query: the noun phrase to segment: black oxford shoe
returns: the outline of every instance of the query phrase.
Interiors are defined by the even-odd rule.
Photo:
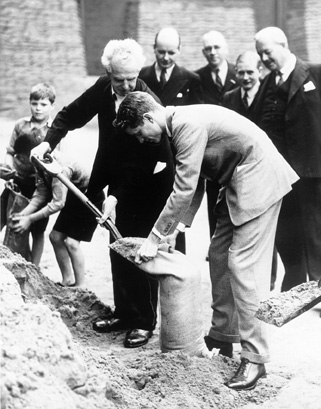
[[[114,331],[118,331],[126,329],[129,327],[125,321],[117,318],[113,318],[109,320],[99,320],[93,323],[93,329],[98,332],[101,333],[109,333]]]
[[[153,334],[153,331],[140,329],[133,329],[126,334],[126,337],[124,343],[125,348],[136,348],[144,345],[148,343],[149,339]]]
[[[248,359],[242,358],[241,363],[235,374],[229,381],[225,383],[226,386],[237,391],[245,390],[249,390],[255,388],[257,381],[261,378],[266,378],[266,372],[264,364],[256,364],[249,361]]]
[[[204,340],[206,345],[209,351],[212,351],[213,348],[219,349],[219,354],[227,357],[232,358],[233,356],[233,344],[231,343],[216,340],[211,337],[205,335]]]

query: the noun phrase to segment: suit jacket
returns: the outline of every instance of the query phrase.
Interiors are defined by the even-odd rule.
[[[235,112],[219,106],[202,104],[204,105],[180,107],[166,107],[166,114],[167,124],[173,144],[176,150],[176,163],[175,180],[173,190],[163,210],[155,224],[156,229],[162,234],[166,235],[172,231],[180,221],[189,226],[199,206],[202,196],[197,188],[200,175],[209,180],[217,180],[226,190],[226,198],[232,222],[236,225],[240,225],[262,214],[291,190],[291,185],[299,178],[279,153],[267,135],[252,122]]]
[[[235,111],[240,114],[251,120],[255,119],[255,112],[258,96],[258,92],[255,96],[250,106],[246,109],[242,100],[241,87],[239,86],[231,91],[224,93],[222,101],[222,106]]]
[[[321,177],[321,65],[315,65],[306,63],[298,58],[296,64],[291,76],[290,83],[290,87],[285,118],[285,127],[284,142],[286,147],[287,153],[285,158],[300,176],[305,177]],[[259,94],[255,120],[260,126],[260,114],[263,107],[264,99],[268,88],[275,79],[275,73],[270,73],[263,81]]]
[[[200,77],[203,95],[203,99],[205,104],[210,104],[221,105],[223,96],[227,91],[234,89],[237,85],[235,74],[235,68],[233,64],[228,63],[228,70],[226,80],[222,90],[219,90],[213,80],[211,72],[211,68],[209,64],[195,71]]]
[[[44,140],[48,142],[53,150],[68,131],[83,127],[87,123],[96,115],[98,115],[99,136],[98,147],[88,187],[87,195],[93,198],[107,185],[117,186],[120,191],[114,191],[115,195],[120,194],[121,186],[123,186],[125,168],[124,163],[133,159],[134,151],[138,149],[138,145],[133,137],[126,143],[120,138],[116,137],[112,123],[116,116],[115,107],[111,89],[111,82],[108,76],[106,75],[99,78],[93,86],[86,90],[83,94],[57,114]],[[135,90],[147,92],[160,102],[156,96],[147,86],[142,80],[138,79]],[[133,173],[132,180],[137,179]]]
[[[162,90],[156,76],[155,67],[155,62],[154,65],[143,67],[139,75],[139,76],[160,99],[164,106],[172,105],[175,106],[198,104],[202,103],[202,93],[200,79],[195,73],[177,65],[175,65],[169,79]]]

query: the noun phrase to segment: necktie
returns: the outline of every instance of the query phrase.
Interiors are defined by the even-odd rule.
[[[247,107],[248,109],[249,104],[248,106],[248,94],[246,90],[242,99],[243,103],[246,109]]]
[[[166,68],[164,68],[161,70],[160,79],[160,83],[161,89],[163,89],[167,81],[166,78]]]
[[[216,84],[219,90],[221,90],[223,87],[222,81],[219,74],[219,69],[217,69],[215,70],[216,76]]]
[[[110,112],[115,114],[116,116],[116,104],[117,98],[115,93],[113,93],[112,96],[110,104]]]
[[[282,72],[278,71],[277,76],[278,80],[277,81],[277,85],[279,86],[283,84],[284,83],[283,76]]]

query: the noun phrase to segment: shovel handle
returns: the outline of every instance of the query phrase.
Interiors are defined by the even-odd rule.
[[[54,159],[50,154],[46,154],[45,160],[43,161],[38,158],[39,157],[33,156],[31,158],[32,162],[37,166],[39,166],[43,169],[48,173],[57,178],[70,190],[90,209],[93,214],[100,218],[103,216],[102,212],[91,202],[85,194],[80,191],[62,172],[62,168],[58,162],[54,160]],[[113,222],[110,218],[106,218],[108,219],[101,225],[108,229],[112,235],[114,239],[118,239],[123,238]]]

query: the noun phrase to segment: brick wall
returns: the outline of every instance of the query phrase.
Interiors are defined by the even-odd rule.
[[[233,63],[239,53],[248,49],[254,50],[253,36],[257,30],[276,21],[281,21],[288,36],[291,50],[304,60],[321,63],[321,0],[315,0],[122,0],[118,3],[114,0],[1,0],[0,13],[0,115],[15,117],[28,114],[28,100],[30,88],[37,82],[48,81],[57,88],[57,110],[74,99],[95,80],[88,75],[100,75],[103,71],[100,66],[101,51],[109,39],[131,36],[140,42],[144,49],[148,65],[154,61],[153,47],[154,37],[159,29],[166,26],[174,26],[182,36],[182,49],[178,63],[192,70],[202,66],[207,63],[201,52],[201,38],[204,33],[213,29],[221,31],[225,36],[229,45],[229,60]],[[277,14],[281,9],[283,14],[279,19]]]
[[[30,88],[38,82],[47,81],[56,87],[58,98],[58,107],[64,104],[64,91],[75,89],[76,94],[81,87],[81,79],[86,76],[85,56],[81,33],[81,22],[78,11],[78,2],[74,0],[1,0],[0,15],[1,42],[0,59],[0,115],[19,116],[29,114],[28,103]]]
[[[182,0],[140,0],[139,9],[140,18],[138,32],[138,40],[144,48],[147,58],[147,65],[154,61],[153,49],[152,47],[155,34],[161,27],[172,26],[178,30],[182,38],[182,50],[178,63],[190,69],[195,69],[207,63],[201,52],[201,36],[209,30],[217,30],[222,32],[226,38],[229,45],[229,61],[234,62],[239,53],[246,50],[254,50],[253,38],[256,31],[268,25],[275,25],[278,18],[272,13],[277,11],[277,3],[272,0],[200,0],[196,1]],[[283,19],[285,26],[281,27],[287,33],[292,51],[305,60],[321,63],[321,32],[319,28],[321,23],[321,2],[317,0],[284,0],[286,13]]]
[[[290,48],[293,52],[303,59],[316,63],[321,63],[321,33],[320,29],[321,23],[321,2],[318,0],[290,0],[289,3],[286,25],[287,32],[289,40]]]
[[[160,2],[156,0],[141,0],[139,13],[140,17],[140,22],[138,32],[138,40],[143,47],[147,57],[148,64],[154,61],[153,49],[152,47],[154,40],[155,33],[162,27],[171,26],[175,27],[181,35],[182,43],[181,53],[178,63],[190,69],[196,69],[206,64],[206,61],[201,52],[202,42],[202,35],[211,30],[217,30],[222,32],[225,36],[229,45],[229,61],[234,62],[237,56],[242,50],[253,49],[253,36],[256,30],[255,13],[253,9],[251,0],[203,0],[192,2],[185,0],[178,1],[164,0]]]

